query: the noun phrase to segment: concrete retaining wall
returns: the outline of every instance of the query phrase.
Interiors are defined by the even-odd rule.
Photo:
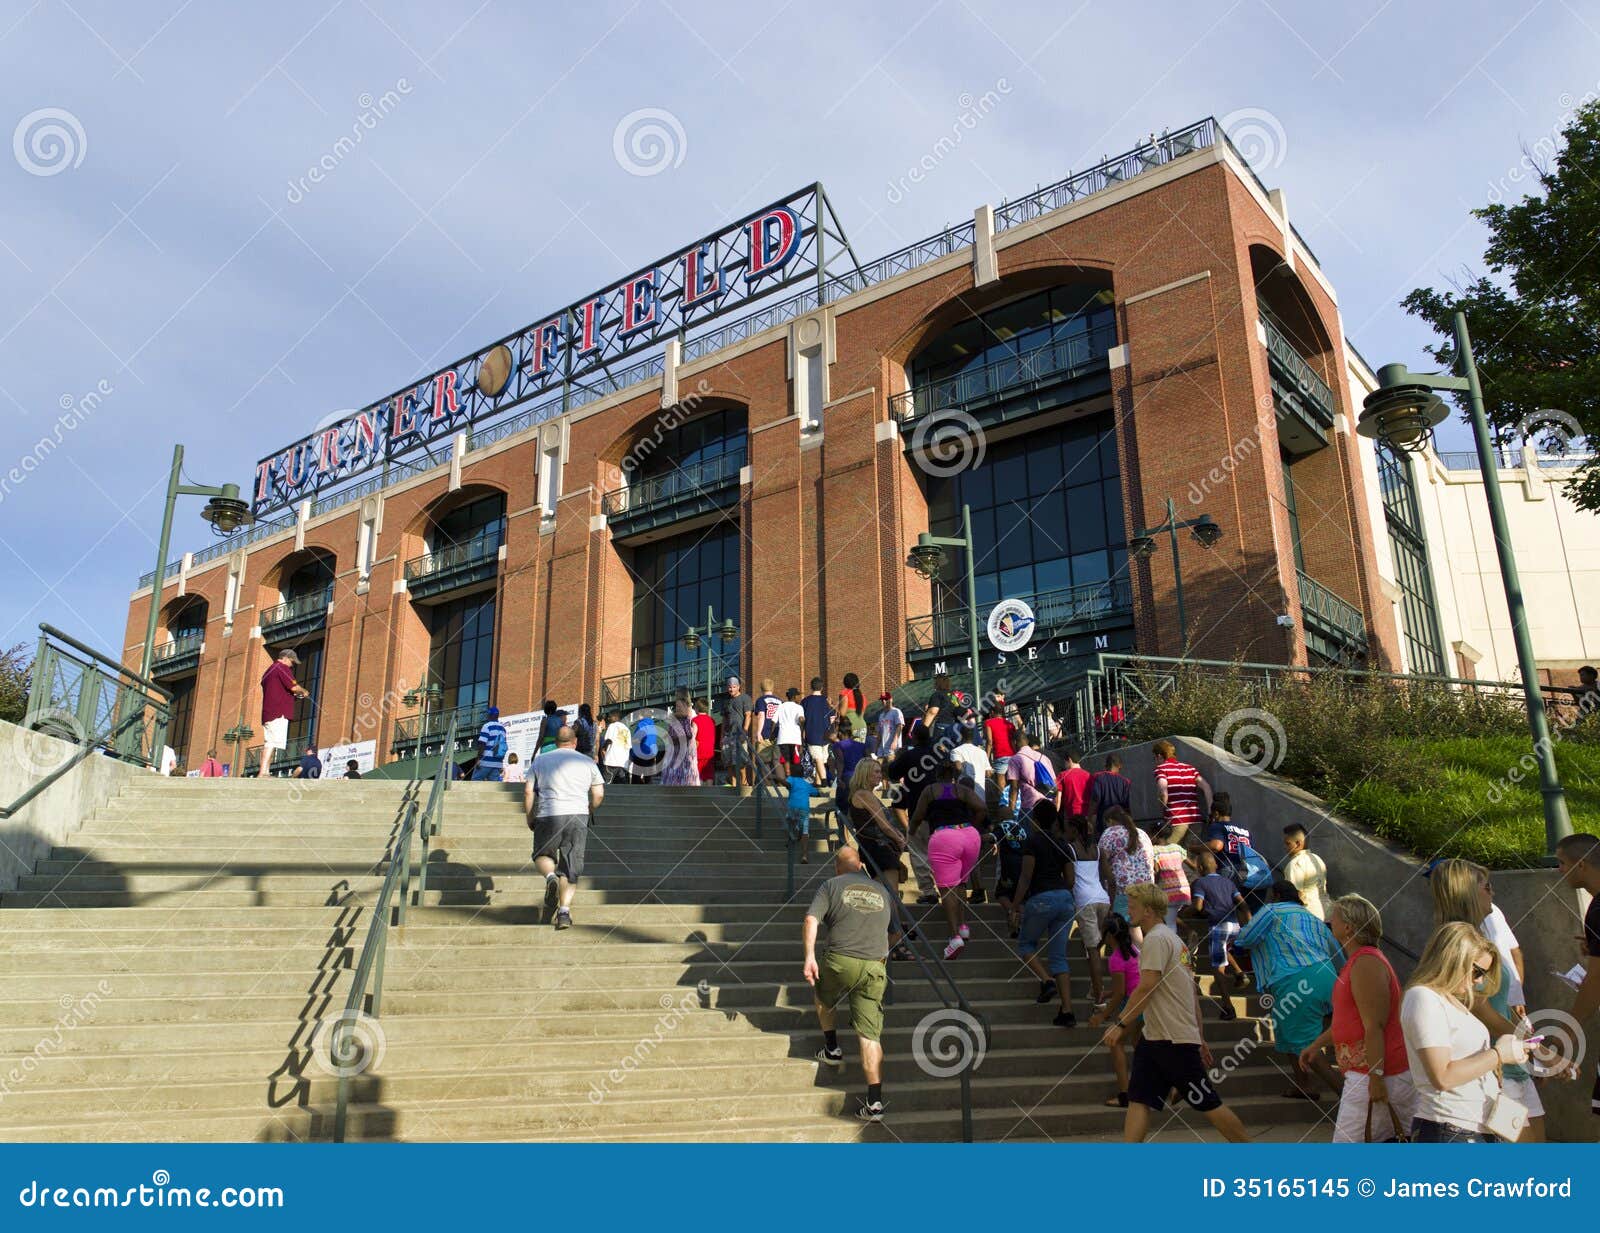
[[[30,871],[54,846],[65,846],[72,835],[134,776],[152,774],[148,770],[96,754],[84,760],[12,816],[0,820],[0,892],[16,889],[18,876]],[[76,746],[43,733],[31,732],[0,720],[0,806],[8,805],[36,783],[44,772],[67,761],[76,750]]]
[[[1418,857],[1329,812],[1322,800],[1272,774],[1242,775],[1228,768],[1239,764],[1208,741],[1175,737],[1179,758],[1197,766],[1215,790],[1231,793],[1235,821],[1251,830],[1253,845],[1274,865],[1283,859],[1282,828],[1296,822],[1306,827],[1311,847],[1327,864],[1330,894],[1360,893],[1380,908],[1391,957],[1404,980],[1433,928],[1431,894]],[[1529,1013],[1537,1021],[1540,1009],[1567,1011],[1573,1000],[1573,991],[1552,973],[1569,969],[1580,958],[1578,942],[1586,900],[1565,887],[1553,870],[1494,872],[1495,899],[1517,934],[1524,955]],[[1549,1138],[1590,1142],[1600,1134],[1600,1120],[1589,1112],[1596,1054],[1600,1051],[1600,1023],[1583,1024],[1590,1042],[1580,1081],[1541,1083]],[[1123,748],[1124,771],[1133,782],[1133,813],[1140,819],[1160,816],[1149,744]],[[1090,769],[1101,769],[1104,759],[1098,755],[1087,760]]]

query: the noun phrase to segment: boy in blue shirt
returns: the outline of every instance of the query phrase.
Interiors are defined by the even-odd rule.
[[[808,842],[811,798],[815,787],[802,775],[799,767],[792,767],[786,782],[788,794],[786,822],[790,839],[800,842],[801,848],[800,863],[809,863]]]

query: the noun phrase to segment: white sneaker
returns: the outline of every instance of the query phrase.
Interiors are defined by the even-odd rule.
[[[965,940],[959,934],[949,941],[943,951],[943,956],[947,961],[956,958],[964,950]]]

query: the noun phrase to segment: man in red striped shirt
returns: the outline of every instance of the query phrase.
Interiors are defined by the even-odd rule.
[[[1170,740],[1158,740],[1151,746],[1156,762],[1154,773],[1166,823],[1174,827],[1197,827],[1211,810],[1212,788],[1194,766],[1175,760],[1175,747]]]

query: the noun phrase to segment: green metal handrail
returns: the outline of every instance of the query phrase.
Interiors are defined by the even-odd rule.
[[[1314,404],[1325,427],[1331,427],[1335,421],[1338,405],[1332,390],[1298,351],[1288,337],[1264,312],[1259,318],[1265,336],[1268,355],[1289,372],[1298,391]]]
[[[429,741],[444,734],[448,728],[464,731],[479,726],[486,714],[487,703],[474,702],[447,709],[427,712],[425,719],[422,714],[396,717],[391,746],[414,740]]]
[[[1355,643],[1365,643],[1367,635],[1364,616],[1359,609],[1302,571],[1298,571],[1299,597],[1303,609],[1344,634]]]
[[[1114,322],[1101,323],[1081,334],[1061,338],[1013,356],[1005,357],[949,378],[920,382],[908,390],[888,397],[890,417],[901,424],[941,410],[959,409],[975,401],[1006,394],[1009,390],[1046,380],[1067,379],[1108,365],[1107,353],[1116,345],[1116,328]]]
[[[0,809],[0,818],[10,817],[87,758],[102,750],[116,758],[151,767],[157,766],[166,737],[171,707],[171,692],[50,625],[40,623],[41,636],[30,671],[30,687],[22,727],[78,744],[78,751],[44,775],[8,805]]]
[[[638,478],[628,486],[606,492],[602,497],[602,512],[609,517],[642,511],[652,506],[718,489],[737,482],[741,471],[747,462],[746,451],[742,448],[682,467],[678,467],[661,475]]]
[[[476,532],[469,538],[460,542],[443,546],[434,551],[408,560],[404,567],[404,577],[408,584],[451,570],[484,562],[494,558],[504,541],[505,523],[501,520]]]
[[[388,869],[372,910],[371,922],[352,979],[344,1010],[333,1023],[329,1055],[339,1077],[332,1140],[343,1143],[346,1137],[350,1082],[362,1069],[362,1045],[356,1038],[360,1021],[380,1018],[387,946],[391,926],[403,930],[409,904],[413,901],[411,889],[412,840],[420,834],[421,854],[416,900],[419,905],[425,892],[430,838],[441,831],[444,800],[454,763],[443,758],[432,779],[426,804],[418,807],[419,780],[410,781],[403,798],[404,817],[390,848]],[[449,727],[449,743],[453,745],[456,729],[453,720]]]
[[[322,589],[288,599],[276,606],[263,610],[258,619],[258,626],[264,630],[325,611],[333,600],[333,585],[330,583]]]
[[[195,632],[181,635],[156,648],[153,653],[153,662],[158,665],[166,661],[199,649],[203,640],[203,633]]]
[[[1045,591],[1021,593],[1013,597],[1027,602],[1034,614],[1036,632],[1046,632],[1068,624],[1105,617],[1110,614],[1132,609],[1131,579],[1121,577]],[[906,622],[907,649],[913,653],[962,644],[968,639],[967,611],[963,607],[912,618]],[[980,606],[980,629],[986,617],[982,613],[993,604]]]

